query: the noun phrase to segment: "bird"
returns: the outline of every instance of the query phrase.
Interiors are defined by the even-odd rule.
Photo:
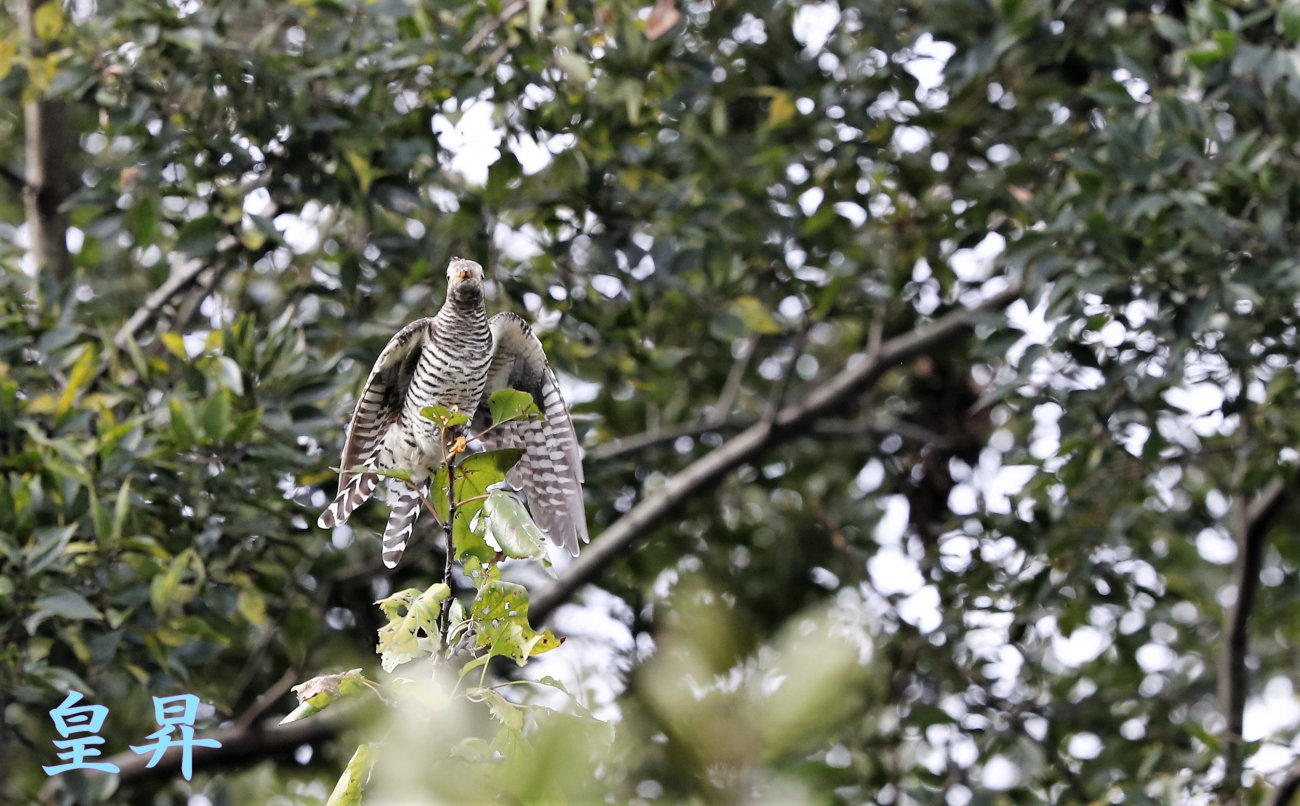
[[[443,462],[443,436],[439,425],[419,413],[434,404],[472,415],[471,428],[479,434],[492,423],[488,401],[495,391],[510,388],[530,393],[544,418],[506,422],[480,436],[484,449],[524,448],[523,456],[507,474],[506,485],[524,496],[535,520],[554,544],[577,556],[579,543],[589,541],[581,486],[584,480],[580,449],[567,406],[541,344],[523,317],[507,311],[487,317],[484,301],[484,271],[479,263],[453,256],[447,268],[447,299],[436,315],[412,321],[392,337],[375,362],[353,412],[342,453],[338,494],[317,519],[319,527],[329,529],[347,522],[352,513],[372,496],[380,477],[378,473],[352,472],[358,468],[408,471],[411,483],[389,477],[387,495],[390,513],[382,541],[381,557],[386,568],[395,568],[403,555],[421,508],[421,495]]]

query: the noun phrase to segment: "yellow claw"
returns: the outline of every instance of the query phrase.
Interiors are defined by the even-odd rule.
[[[449,448],[449,454],[452,456],[458,455],[466,450],[467,440],[465,436],[458,436]]]

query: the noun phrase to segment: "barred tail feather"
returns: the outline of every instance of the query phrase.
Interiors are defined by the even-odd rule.
[[[390,488],[389,500],[391,512],[383,538],[381,555],[384,565],[388,568],[396,567],[402,556],[412,534],[420,508],[420,496],[418,490],[404,484],[400,490],[394,491]]]
[[[340,489],[335,499],[319,517],[317,526],[328,529],[346,523],[353,511],[370,498],[378,482],[378,476],[374,474],[353,475]]]

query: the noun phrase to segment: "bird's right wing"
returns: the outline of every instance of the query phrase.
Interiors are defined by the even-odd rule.
[[[338,495],[320,516],[317,524],[324,529],[346,522],[351,513],[369,497],[377,481],[375,474],[355,474],[346,471],[364,465],[369,461],[383,434],[400,413],[419,358],[424,335],[434,328],[434,318],[422,318],[407,325],[391,338],[374,365],[353,413],[342,455]]]
[[[523,457],[507,474],[507,483],[527,496],[530,511],[539,526],[548,531],[551,541],[577,556],[579,541],[587,543],[588,535],[581,485],[584,480],[580,447],[556,378],[547,360],[541,344],[523,319],[510,312],[495,314],[489,321],[494,347],[485,390],[474,420],[474,431],[481,431],[491,423],[488,401],[493,392],[507,388],[528,392],[546,419],[533,422],[508,422],[489,431],[482,439],[487,448],[518,447],[526,449]]]

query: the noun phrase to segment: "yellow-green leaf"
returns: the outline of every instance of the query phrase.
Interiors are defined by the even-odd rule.
[[[0,41],[0,80],[4,79],[8,75],[12,68],[17,52],[17,47],[13,43],[6,41]]]
[[[34,31],[41,40],[49,40],[58,36],[64,25],[62,3],[57,0],[48,0],[36,9],[32,19]]]
[[[89,382],[94,374],[97,352],[92,344],[87,346],[75,363],[69,373],[67,383],[57,405],[56,414],[61,415],[66,413],[71,407],[77,395]]]
[[[180,359],[185,360],[189,359],[188,353],[185,347],[183,339],[180,334],[172,332],[162,333],[161,339],[164,346],[167,350]]]
[[[360,806],[364,793],[364,786],[368,778],[373,761],[375,744],[361,744],[351,758],[345,771],[338,781],[325,806]]]
[[[489,655],[510,657],[522,666],[530,656],[557,648],[562,642],[548,630],[537,632],[528,622],[529,597],[526,589],[519,585],[498,580],[489,580],[481,587],[471,608],[471,613],[475,626],[475,639],[477,647],[489,649]]]
[[[372,179],[372,168],[369,162],[366,158],[352,150],[345,150],[344,155],[352,169],[357,179],[360,188],[363,194],[368,193]]]
[[[237,611],[251,624],[259,625],[266,622],[266,604],[264,596],[256,587],[246,586],[241,588],[237,598]]]
[[[788,93],[781,91],[776,91],[772,93],[767,122],[769,126],[777,126],[789,120],[796,111],[794,103]]]
[[[780,326],[760,300],[751,296],[745,296],[735,300],[731,307],[732,313],[740,319],[749,330],[762,334],[776,334],[781,332]]]

